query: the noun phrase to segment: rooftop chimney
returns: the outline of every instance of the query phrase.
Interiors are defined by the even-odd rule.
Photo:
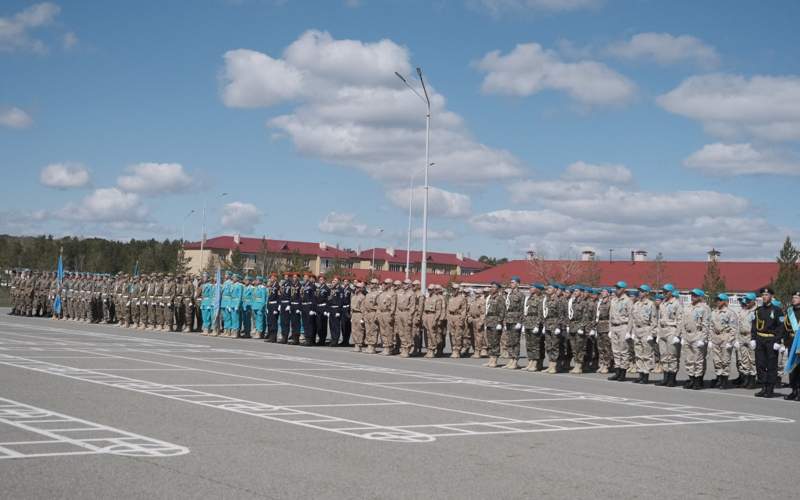
[[[581,260],[584,261],[591,261],[595,260],[595,256],[596,256],[595,252],[591,250],[584,250],[581,255]]]
[[[234,234],[233,239],[233,240],[236,245],[238,245],[241,243],[240,232],[239,234],[238,232]]]
[[[328,246],[326,242],[323,241],[319,243],[319,248],[324,251],[327,250]]]
[[[464,257],[462,253],[458,252],[456,255],[457,260],[462,261],[464,260]]]
[[[635,262],[642,262],[647,261],[647,251],[643,250],[636,250],[632,251],[632,260]]]
[[[386,252],[389,256],[394,257],[395,257],[395,249],[391,247],[387,247],[386,250]]]
[[[536,256],[536,255],[535,251],[531,250],[530,250],[526,252],[527,256],[527,260],[531,261],[535,260]]]

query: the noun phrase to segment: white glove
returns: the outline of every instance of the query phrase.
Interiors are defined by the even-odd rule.
[[[232,312],[232,308],[231,307],[227,307],[226,309],[228,312]]]
[[[520,330],[522,327],[523,326],[519,323],[516,323],[514,328],[517,330]]]
[[[523,326],[521,329],[521,333],[523,333],[523,335],[526,331],[525,327]]]
[[[584,330],[582,329],[580,329],[577,331],[578,335],[584,335]]]
[[[561,332],[560,328],[556,328],[554,332],[556,336],[561,334]]]
[[[784,345],[780,345],[780,349],[779,352],[782,353],[786,352],[787,350],[787,349]]]
[[[273,313],[274,315],[278,315],[280,313],[278,311],[274,311]]]
[[[340,317],[340,313],[336,313],[335,316],[335,317],[339,318],[337,317]]]
[[[647,341],[649,342],[653,342],[655,339],[655,337],[651,335],[647,337]]]
[[[705,342],[703,340],[699,340],[693,343],[694,347],[698,348],[702,348],[704,346]]]
[[[589,336],[590,336],[594,337],[597,336],[597,331],[593,329],[589,332]]]
[[[686,346],[687,344],[687,343],[684,339],[680,339],[682,340],[680,341],[682,346]]]
[[[296,315],[297,314],[301,314],[301,310],[297,309],[299,310],[295,310]]]
[[[366,322],[363,320],[364,319],[360,320],[360,324],[364,324]]]
[[[737,340],[738,341],[734,341],[733,346],[734,348],[739,349],[741,347],[741,343]]]
[[[309,315],[316,315],[316,312],[312,310],[313,311],[309,311]]]
[[[532,333],[536,334],[539,333],[539,328],[537,327],[539,326],[533,328]]]
[[[625,340],[631,340],[633,338],[631,333],[627,333],[625,337]]]
[[[291,311],[291,307],[290,306],[286,306],[285,309],[285,311]]]
[[[566,333],[569,334],[570,332],[570,328],[568,325],[566,328]]]
[[[673,345],[683,343],[681,338],[679,337],[674,337],[673,341],[672,342]]]
[[[733,346],[730,342],[726,342],[724,345],[724,348],[727,349],[731,349]]]
[[[754,340],[752,340],[749,342],[751,350],[756,348],[756,341]]]
[[[774,343],[773,345],[773,349],[776,351],[780,351],[781,345],[778,343]]]
[[[498,331],[501,331],[502,329],[502,325],[500,325],[498,324],[495,329]]]
[[[546,327],[543,326],[541,332],[543,334],[547,333],[546,332]]]

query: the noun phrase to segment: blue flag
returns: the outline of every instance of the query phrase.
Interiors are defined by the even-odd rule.
[[[61,293],[64,273],[62,256],[60,253],[59,256],[57,266],[57,294],[54,300],[53,306],[53,310],[57,315],[61,315],[62,305]]]
[[[135,263],[135,265],[133,271],[133,275],[136,277],[138,277],[140,273],[139,265],[139,261],[137,260]]]
[[[222,289],[221,285],[222,281],[221,276],[221,268],[217,266],[216,275],[216,281],[214,289],[214,299],[213,308],[214,306],[213,324],[216,325],[221,305],[221,299],[222,295],[221,290]]]
[[[791,305],[788,309],[788,314],[792,328],[795,332],[795,336],[789,352],[784,371],[788,375],[800,362],[800,357],[798,357],[798,349],[800,349],[800,332],[798,328],[798,318],[795,316],[794,309]]]

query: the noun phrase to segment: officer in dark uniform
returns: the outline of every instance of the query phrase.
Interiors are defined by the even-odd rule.
[[[298,274],[294,273],[291,278],[289,289],[291,312],[290,322],[291,330],[291,337],[289,341],[290,344],[295,345],[299,344],[301,329],[301,322],[302,318],[301,311],[301,285]]]
[[[323,346],[325,345],[327,337],[327,326],[329,313],[328,308],[328,301],[330,294],[330,289],[325,281],[325,277],[320,274],[318,281],[316,292],[316,305],[315,309],[316,313],[316,344]]]
[[[800,345],[795,344],[795,338],[798,332],[795,332],[792,321],[792,315],[796,325],[800,320],[800,290],[794,292],[791,298],[791,302],[786,311],[784,322],[784,346],[790,350],[790,356],[787,362],[786,370],[789,374],[789,385],[791,389],[791,393],[783,397],[786,400],[800,401],[800,367],[791,355],[791,350],[795,349],[795,357],[798,356],[797,350],[800,349]],[[790,365],[794,360],[794,366]]]
[[[770,398],[774,396],[774,390],[777,380],[777,369],[778,357],[781,344],[783,328],[782,313],[781,309],[773,303],[774,291],[769,287],[765,287],[759,290],[763,303],[755,309],[751,332],[751,346],[755,351],[757,375],[759,382],[764,384],[761,390],[754,396]]]
[[[280,291],[279,294],[279,300],[281,343],[287,344],[290,334],[290,328],[292,311],[291,306],[291,282],[289,274],[287,273],[279,284]]]
[[[348,279],[344,279],[342,289],[341,299],[342,315],[341,323],[342,337],[342,341],[339,345],[343,347],[349,347],[350,337],[352,329],[351,326],[351,306],[350,308],[351,299],[354,287],[353,287]]]
[[[307,273],[305,277],[305,281],[301,289],[301,314],[303,325],[305,339],[303,345],[308,346],[314,346],[316,335],[316,284],[314,275]]]
[[[340,286],[338,277],[334,277],[332,280],[330,290],[330,295],[328,301],[329,323],[331,336],[330,347],[337,347],[341,333],[342,311],[343,300],[342,293],[342,287]]]
[[[277,339],[280,311],[280,286],[277,279],[277,275],[273,274],[270,278],[268,290],[267,309],[267,334],[265,340],[265,342],[277,343]]]

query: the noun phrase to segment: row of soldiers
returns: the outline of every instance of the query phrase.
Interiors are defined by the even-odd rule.
[[[116,323],[124,327],[177,331],[203,330],[203,334],[251,338],[251,334],[270,342],[289,343],[307,345],[349,346],[352,335],[354,351],[406,357],[426,351],[425,357],[441,356],[449,339],[452,357],[489,357],[488,367],[497,367],[499,358],[507,358],[506,368],[517,369],[523,337],[527,353],[527,371],[545,371],[549,373],[595,371],[614,374],[609,379],[623,381],[629,373],[637,375],[633,382],[647,384],[652,373],[664,373],[657,385],[674,387],[680,360],[689,377],[683,387],[701,390],[709,356],[716,377],[710,385],[727,390],[733,358],[739,375],[733,385],[749,388],[762,384],[762,395],[771,396],[778,382],[777,371],[794,336],[788,317],[765,288],[759,301],[755,292],[741,296],[738,311],[729,307],[730,298],[723,293],[715,297],[713,309],[708,306],[703,290],[691,290],[691,303],[685,306],[677,289],[669,283],[656,291],[645,285],[630,290],[623,281],[610,288],[533,284],[525,294],[515,276],[506,288],[495,282],[487,289],[466,289],[454,282],[448,291],[432,283],[424,295],[417,280],[352,282],[335,277],[328,285],[324,276],[288,274],[280,281],[277,275],[249,277],[227,272],[223,284],[205,274],[198,279],[167,274],[107,276],[68,272],[59,289],[54,273],[28,273],[12,278],[12,314],[48,315],[56,294],[63,298],[61,317],[76,320]],[[756,326],[757,311],[767,303],[776,324],[767,338]],[[768,352],[759,348],[761,337],[773,341]]]

